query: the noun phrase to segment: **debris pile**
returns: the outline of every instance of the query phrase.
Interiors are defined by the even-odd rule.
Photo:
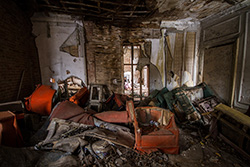
[[[168,159],[168,155],[158,151],[150,154],[142,154],[137,151],[133,149],[133,136],[129,139],[129,132],[122,133],[118,131],[106,131],[102,128],[97,127],[89,125],[86,125],[54,118],[51,122],[48,128],[48,134],[45,140],[35,145],[36,150],[54,150],[66,152],[71,155],[75,155],[79,157],[81,165],[86,166],[131,166],[166,166]],[[118,137],[122,134],[125,136]],[[129,144],[128,140],[132,140]]]
[[[216,97],[212,90],[205,83],[192,87],[188,87],[184,86],[175,88],[170,91],[166,88],[154,91],[136,106],[128,96],[117,94],[110,91],[106,85],[92,84],[88,88],[80,81],[73,77],[64,82],[60,83],[58,91],[53,90],[50,86],[40,85],[36,89],[31,96],[25,99],[25,104],[26,110],[22,107],[21,115],[15,113],[10,124],[18,130],[17,124],[15,120],[23,121],[24,126],[19,129],[32,128],[36,133],[26,145],[33,147],[21,149],[24,155],[28,152],[34,152],[34,157],[28,157],[32,162],[29,166],[105,166],[109,167],[118,166],[193,166],[192,164],[199,166],[224,166],[237,164],[232,159],[236,161],[238,166],[245,166],[244,160],[229,154],[235,151],[230,148],[225,150],[226,145],[221,144],[221,138],[225,141],[230,141],[234,139],[235,142],[230,142],[232,146],[238,145],[237,151],[242,153],[247,157],[249,153],[249,117],[237,112],[222,104],[220,99]],[[5,131],[3,128],[4,112],[0,112],[0,143],[2,138],[6,141]],[[10,108],[20,103],[16,103],[0,104],[0,108]],[[6,159],[3,163],[12,166],[16,166]],[[230,127],[232,131],[235,135],[228,134]],[[3,147],[3,150],[9,151],[11,149]],[[5,157],[1,151],[0,159]],[[219,145],[216,138],[209,137],[219,137]],[[18,133],[18,137],[22,137],[22,133]],[[21,152],[17,151],[13,154],[18,154]],[[28,141],[25,137],[23,141]],[[37,156],[38,151],[41,156]],[[22,164],[24,160],[20,158]],[[40,125],[43,125],[39,131]]]

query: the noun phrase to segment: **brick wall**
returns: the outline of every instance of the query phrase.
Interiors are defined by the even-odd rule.
[[[123,93],[123,51],[122,47],[124,41],[128,41],[132,43],[136,43],[144,41],[146,39],[159,39],[161,35],[159,28],[120,28],[112,26],[104,25],[97,25],[90,21],[84,21],[85,32],[86,36],[86,56],[87,60],[88,80],[88,84],[93,83],[107,84],[111,90],[117,93]],[[112,79],[118,79],[118,84],[116,85],[112,83]]]
[[[118,82],[118,84],[112,84],[112,79],[117,79],[118,81],[122,81],[122,49],[121,32],[120,28],[115,27],[111,26],[105,26],[97,25],[92,22],[86,22],[85,20],[84,24],[86,33],[86,55],[87,59],[88,77],[88,83],[94,83],[107,84],[111,90],[117,93],[122,93],[122,82]]]
[[[0,0],[0,16],[1,20],[0,25],[0,74],[0,102],[4,102],[16,100],[18,92],[19,86],[21,80],[22,72],[25,71],[19,99],[24,99],[22,98],[29,96],[33,92],[35,84],[37,84],[41,82],[39,63],[37,52],[35,44],[34,38],[31,33],[32,29],[32,25],[29,18],[25,14],[15,3],[10,0]]]

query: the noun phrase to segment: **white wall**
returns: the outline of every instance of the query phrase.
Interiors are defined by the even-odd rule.
[[[41,72],[42,80],[42,84],[51,85],[50,80],[50,78],[54,78],[56,82],[60,80],[64,80],[70,76],[74,76],[78,77],[83,80],[84,84],[87,84],[87,75],[86,62],[84,48],[84,39],[82,34],[78,36],[80,36],[79,57],[74,57],[67,53],[60,51],[60,47],[69,36],[73,33],[77,26],[81,29],[81,33],[83,33],[82,23],[79,21],[71,19],[71,17],[66,15],[60,15],[50,14],[49,13],[50,17],[44,15],[40,13],[36,13],[31,19],[33,24],[33,34],[37,37],[35,39],[38,50]],[[52,84],[53,88],[57,90],[57,83]]]

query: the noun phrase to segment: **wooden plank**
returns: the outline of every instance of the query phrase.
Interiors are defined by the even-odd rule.
[[[66,4],[61,3],[65,11],[67,11],[67,9],[65,5]],[[61,2],[62,0],[59,1]]]
[[[250,160],[250,155],[248,154],[238,146],[231,141],[223,135],[221,134],[218,135],[224,140],[224,141],[230,145],[240,153],[244,156]]]
[[[125,3],[120,3],[108,1],[99,1],[104,4],[116,5],[120,6],[119,5],[131,7],[137,6],[138,7],[147,7],[145,5],[139,4],[134,4],[130,3],[132,4],[128,3],[129,4]],[[97,2],[100,0],[90,0],[89,1]]]
[[[230,128],[236,132],[240,135],[241,135],[245,137],[249,140],[250,140],[250,136],[240,129],[234,125],[223,118],[220,118],[219,121],[224,124],[228,126]]]
[[[98,0],[97,5],[98,3],[98,10],[100,14],[101,11],[101,5],[100,0]]]
[[[99,9],[99,7],[97,6],[87,4],[78,2],[70,2],[66,1],[62,1],[60,2],[66,4],[77,5],[82,6],[89,7],[97,9]],[[108,11],[113,13],[117,13],[116,12],[115,10],[107,9],[109,8],[100,7],[101,10]]]
[[[78,15],[85,16],[85,15],[90,16],[96,17],[96,19],[100,18],[104,18],[108,19],[112,20],[110,19],[113,19],[105,16],[97,15],[89,13],[82,12],[68,11],[70,10],[66,11],[62,9],[51,9],[52,12],[56,12],[70,14]],[[105,21],[107,21],[106,19]]]
[[[134,14],[146,14],[151,12],[149,11],[145,11],[147,10],[143,11],[134,11]],[[130,11],[120,11],[119,13],[124,14],[128,14],[132,12]]]
[[[65,7],[68,9],[65,11],[70,12],[67,10],[73,10],[77,12],[82,12],[82,10],[95,13],[100,13],[97,11],[84,8],[81,7],[79,10],[79,8],[69,7]],[[50,8],[62,10],[62,8],[57,6],[51,5],[39,5],[39,7]]]
[[[244,114],[239,111],[229,107],[230,106],[227,106],[223,104],[220,104],[216,106],[215,109],[222,112],[227,115],[231,117],[240,123],[249,127],[247,128],[250,128],[250,117]]]

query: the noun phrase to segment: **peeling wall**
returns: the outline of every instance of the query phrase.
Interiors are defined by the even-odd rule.
[[[121,33],[121,29],[117,27],[105,25],[97,25],[93,22],[89,21],[84,21],[84,25],[86,32],[86,52],[88,72],[88,82],[91,83],[105,84],[113,91],[117,93],[123,93],[123,87],[122,83],[123,79],[122,44]]]
[[[83,27],[80,21],[72,20],[70,16],[64,15],[54,15],[50,14],[50,17],[44,15],[40,13],[36,13],[31,19],[33,24],[33,33],[36,37],[36,44],[38,49],[40,64],[42,80],[42,84],[50,85],[50,78],[54,78],[56,82],[64,80],[70,76],[74,76],[78,77],[83,80],[84,84],[87,84],[87,79],[86,62],[85,60]],[[60,48],[65,42],[77,29],[78,34],[78,38],[75,40],[77,44],[78,57],[75,57],[66,52],[60,51]],[[57,83],[52,84],[53,88],[57,89]]]
[[[196,20],[189,18],[173,21],[162,21],[161,26],[165,31],[165,43],[164,45],[166,57],[165,70],[166,68],[165,76],[167,81],[170,81],[170,77],[166,74],[171,70],[181,78],[178,80],[179,85],[184,84],[187,80],[186,73],[193,82],[189,82],[189,86],[193,86],[197,84],[197,80],[198,74],[197,67],[199,47],[199,41],[200,31],[200,22]]]
[[[165,62],[164,50],[163,41],[163,37],[159,38],[161,39],[147,39],[147,40],[152,42],[152,49],[151,53],[150,62],[157,68],[157,72],[155,68],[154,73],[152,71],[152,75],[149,75],[152,77],[158,73],[158,78],[153,80],[152,79],[151,83],[152,85],[152,80],[153,82],[154,81],[155,89],[161,89],[164,85],[165,83],[165,68],[164,70]],[[155,85],[158,85],[163,86],[161,87],[157,86]]]
[[[150,40],[152,42],[152,46],[151,59],[150,58],[151,63],[155,65],[157,68],[160,74],[160,78],[157,79],[161,79],[161,83],[163,83],[160,85],[164,85],[165,83],[165,71],[164,66],[165,62],[164,47],[163,43],[164,39],[163,40],[164,36],[159,39],[147,39]],[[160,82],[159,80],[158,82]]]

